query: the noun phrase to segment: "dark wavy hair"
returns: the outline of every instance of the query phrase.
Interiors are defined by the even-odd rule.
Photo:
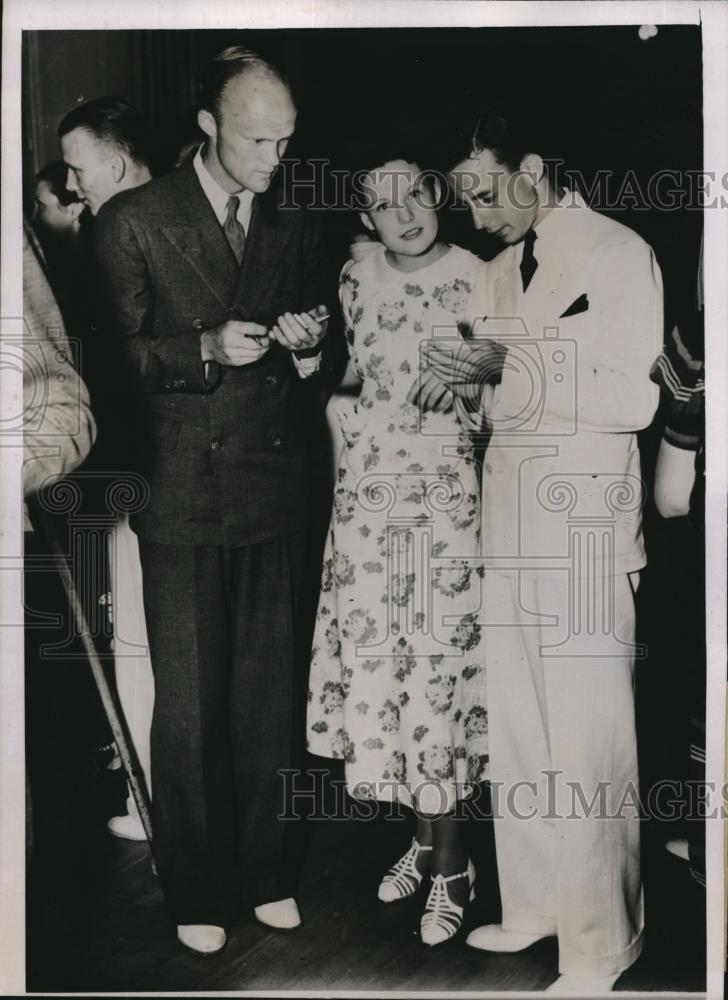
[[[550,182],[556,183],[558,176],[558,165],[564,161],[560,158],[563,147],[563,138],[549,115],[540,113],[539,107],[526,112],[520,107],[497,105],[477,111],[472,115],[468,128],[461,131],[458,146],[459,159],[464,159],[474,153],[490,150],[497,162],[512,172],[518,171],[525,156],[536,153],[542,157]]]

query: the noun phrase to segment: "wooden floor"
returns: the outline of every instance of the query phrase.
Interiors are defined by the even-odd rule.
[[[145,845],[115,839],[104,831],[103,810],[74,827],[72,815],[52,836],[40,836],[34,850],[28,912],[28,990],[34,992],[116,992],[263,990],[279,994],[290,991],[431,991],[514,991],[514,995],[547,987],[557,975],[556,940],[546,940],[517,955],[488,955],[465,946],[464,936],[430,950],[419,941],[418,926],[423,897],[388,905],[377,902],[375,889],[381,874],[406,846],[411,835],[407,822],[394,819],[318,821],[308,823],[309,840],[299,897],[305,926],[291,934],[269,931],[248,917],[230,929],[227,947],[216,956],[201,959],[178,946]],[[703,991],[703,922],[704,892],[689,879],[686,865],[668,855],[661,846],[665,833],[645,831],[644,844],[648,934],[646,952],[618,982],[617,990]],[[466,914],[466,929],[500,916],[490,822],[469,822],[468,837],[478,870],[480,893]]]

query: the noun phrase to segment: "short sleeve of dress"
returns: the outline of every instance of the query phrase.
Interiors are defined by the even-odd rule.
[[[342,269],[339,279],[339,296],[345,328],[345,336],[348,352],[353,364],[355,375],[363,380],[364,374],[357,362],[355,346],[355,315],[358,310],[355,303],[358,297],[359,281],[351,272],[356,262],[352,259],[347,262]]]

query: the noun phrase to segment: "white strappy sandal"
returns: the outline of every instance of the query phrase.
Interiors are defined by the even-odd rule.
[[[384,876],[379,886],[378,897],[382,902],[391,902],[414,895],[421,884],[423,876],[416,867],[416,859],[419,852],[432,852],[432,845],[422,846],[414,838],[411,847]]]
[[[469,901],[475,899],[475,870],[472,862],[468,861],[468,871],[447,877],[440,874],[434,876],[421,921],[421,938],[423,943],[432,946],[442,943],[455,936],[462,924],[464,908],[452,902],[448,893],[447,884],[457,879],[467,878],[470,886]]]

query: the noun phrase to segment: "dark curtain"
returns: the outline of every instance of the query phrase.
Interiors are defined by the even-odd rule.
[[[196,132],[195,120],[198,80],[198,64],[195,33],[188,31],[146,31],[132,33],[127,42],[131,72],[130,100],[153,125],[157,146],[155,151],[157,162],[153,165],[159,171],[169,167],[181,144],[193,137]]]

